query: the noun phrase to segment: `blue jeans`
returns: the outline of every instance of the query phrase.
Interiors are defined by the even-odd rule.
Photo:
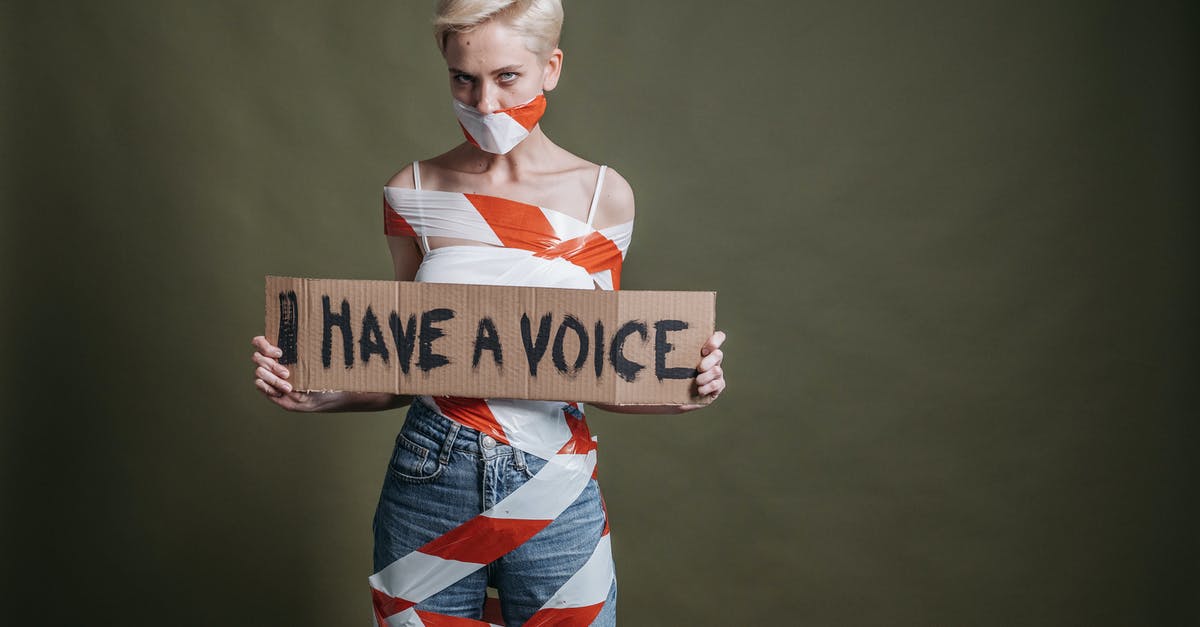
[[[491,437],[442,416],[419,400],[414,400],[398,437],[388,466],[374,520],[374,568],[375,572],[488,509],[530,479],[547,461],[496,441]],[[559,517],[519,547],[418,604],[416,608],[459,617],[480,618],[488,585],[498,588],[506,626],[513,627],[523,624],[589,559],[604,529],[605,521],[598,484],[593,478],[580,495]],[[614,581],[604,608],[592,625],[615,626],[616,585]]]

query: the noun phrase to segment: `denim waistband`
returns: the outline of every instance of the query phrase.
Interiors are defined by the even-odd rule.
[[[515,464],[519,467],[524,467],[524,451],[498,441],[492,436],[447,418],[418,399],[414,399],[407,414],[401,433],[419,434],[426,441],[439,444],[444,455],[448,455],[451,450],[463,452],[485,459],[513,455]]]

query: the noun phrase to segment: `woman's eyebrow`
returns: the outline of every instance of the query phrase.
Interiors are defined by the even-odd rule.
[[[523,64],[510,64],[510,65],[499,68],[491,72],[492,75],[516,71],[523,68]],[[473,76],[472,74],[454,67],[448,67],[448,72],[452,74],[461,74],[469,76]]]

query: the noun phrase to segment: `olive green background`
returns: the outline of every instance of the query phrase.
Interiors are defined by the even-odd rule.
[[[1200,620],[1196,442],[1197,16],[1189,2],[697,2],[567,1],[565,72],[543,126],[565,148],[617,168],[635,187],[639,214],[623,280],[627,289],[716,289],[730,389],[713,408],[675,418],[588,414],[601,443],[600,473],[612,520],[622,625],[1178,625]],[[368,625],[371,517],[401,413],[300,415],[279,411],[253,389],[249,339],[262,330],[263,274],[390,279],[380,213],[381,186],[396,169],[459,142],[441,61],[429,32],[431,2],[158,1],[3,3],[3,387],[0,615],[27,624]]]

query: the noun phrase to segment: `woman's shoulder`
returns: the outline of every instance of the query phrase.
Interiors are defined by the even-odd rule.
[[[407,189],[411,189],[415,188],[414,183],[414,168],[411,162],[402,168],[390,177],[385,184],[386,187],[402,188]]]
[[[386,186],[393,187],[411,189],[415,188],[416,176],[421,176],[421,187],[437,188],[436,179],[444,172],[457,170],[456,164],[463,147],[458,146],[445,152],[419,161],[409,162],[388,179]]]
[[[469,161],[464,158],[464,143],[443,153],[417,161],[408,163],[393,175],[387,182],[386,186],[413,189],[416,185],[416,177],[420,177],[419,188],[440,189],[448,184],[453,186],[457,178],[470,169],[463,166]]]
[[[567,165],[566,169],[578,172],[590,192],[598,181],[601,185],[600,195],[597,201],[595,224],[598,229],[633,222],[635,211],[634,193],[631,186],[623,175],[610,165],[605,164],[604,178],[600,182],[597,178],[601,165],[562,149]]]
[[[595,225],[600,228],[627,223],[634,220],[635,212],[635,205],[634,194],[631,186],[625,178],[614,168],[607,166],[597,202]]]

